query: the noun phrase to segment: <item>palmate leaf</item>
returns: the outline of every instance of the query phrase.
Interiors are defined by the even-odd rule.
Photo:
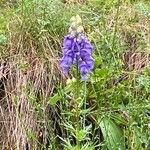
[[[104,117],[100,122],[100,126],[102,133],[104,137],[105,142],[105,146],[110,150],[125,150],[125,144],[123,135],[119,127],[117,127],[117,126],[110,118],[106,117]]]

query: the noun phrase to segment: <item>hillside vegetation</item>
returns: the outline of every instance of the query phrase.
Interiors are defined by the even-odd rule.
[[[150,150],[150,2],[145,0],[61,0],[1,0],[0,3],[0,149],[5,150],[108,150]],[[71,17],[79,15],[82,19],[84,30],[86,35],[93,46],[92,56],[95,63],[93,71],[87,81],[81,81],[77,75],[75,65],[70,69],[67,77],[62,71],[59,61],[62,56],[62,43],[64,38],[68,33]]]

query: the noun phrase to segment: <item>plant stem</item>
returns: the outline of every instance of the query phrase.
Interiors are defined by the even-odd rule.
[[[78,138],[79,133],[80,129],[80,109],[79,102],[80,88],[80,84],[79,71],[78,66],[78,62],[77,60],[76,68],[77,72],[76,73],[76,81],[77,79],[76,84],[77,82],[76,87],[76,127],[77,125],[76,132],[76,143],[78,148],[80,148],[80,142]]]
[[[83,101],[84,112],[86,109],[86,91],[87,93],[86,84],[87,84],[85,80],[84,85],[84,103]],[[85,115],[84,113],[83,124],[84,129],[85,127],[86,113]]]

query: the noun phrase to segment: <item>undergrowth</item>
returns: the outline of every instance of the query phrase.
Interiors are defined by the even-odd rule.
[[[96,149],[109,150],[150,150],[150,118],[149,120],[150,113],[150,71],[149,67],[150,61],[149,53],[150,47],[150,5],[148,1],[112,0],[98,0],[80,2],[76,1],[46,0],[15,0],[13,1],[1,1],[0,4],[0,149],[15,149],[20,150],[29,149],[34,150],[38,149],[61,150],[59,149],[74,150],[81,150],[79,149],[92,150]],[[70,71],[68,77],[63,74],[59,65],[59,60],[62,55],[61,47],[63,38],[68,32],[70,18],[78,14],[81,16],[86,35],[91,42],[94,48],[93,55],[95,61],[95,65],[93,73],[87,82],[77,82],[74,68]],[[78,97],[76,95],[78,90]]]

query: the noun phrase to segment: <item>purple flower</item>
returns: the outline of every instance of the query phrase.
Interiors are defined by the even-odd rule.
[[[75,63],[78,63],[78,67],[80,71],[80,73],[82,80],[87,80],[89,72],[90,73],[91,73],[94,66],[94,61],[91,55],[93,48],[92,46],[84,34],[80,34],[76,37],[71,37],[71,35],[67,35],[64,39],[63,44],[63,56],[61,60],[60,61],[60,65],[64,73],[67,74],[69,69],[70,69],[71,65]]]

